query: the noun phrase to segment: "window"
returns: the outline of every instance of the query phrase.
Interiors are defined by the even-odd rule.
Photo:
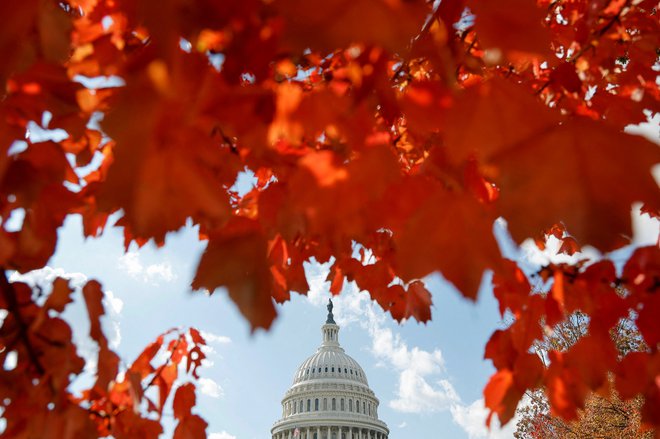
[[[362,411],[365,415],[366,413],[366,404],[363,400],[362,405]]]
[[[335,368],[333,366],[331,369],[331,372],[335,373],[333,372],[335,372]]]
[[[356,400],[356,412],[359,413],[360,413],[360,404],[359,400]]]
[[[332,398],[332,410],[335,411],[336,409],[336,399],[334,398]]]
[[[324,398],[323,401],[323,410],[326,411],[328,410],[327,399],[328,398]]]
[[[341,411],[345,411],[345,403],[343,397],[341,400]]]
[[[303,413],[304,409],[303,400],[300,400],[299,407],[299,413]]]
[[[319,409],[319,399],[317,399],[319,398],[315,399],[315,411],[318,411]]]
[[[371,417],[371,403],[369,403],[368,406],[368,413]]]
[[[349,412],[353,412],[353,400],[351,399],[349,399]]]
[[[296,414],[297,410],[297,404],[294,403],[293,406],[293,414]]]
[[[344,373],[347,374],[348,373],[346,368],[344,368]]]
[[[307,412],[310,412],[311,410],[311,401],[309,398],[307,401]]]
[[[325,371],[327,374],[328,371],[328,367],[325,367]]]

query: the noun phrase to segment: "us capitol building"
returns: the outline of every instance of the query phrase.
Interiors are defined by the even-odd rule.
[[[328,317],[322,328],[323,340],[316,352],[302,363],[295,373],[293,383],[282,400],[282,417],[271,429],[272,439],[388,439],[389,430],[384,422],[378,419],[378,399],[370,388],[364,371],[356,361],[345,353],[338,340],[339,326],[335,323],[332,311],[333,305],[330,299],[328,306]]]

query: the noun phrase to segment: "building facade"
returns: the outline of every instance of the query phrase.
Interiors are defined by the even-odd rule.
[[[365,373],[361,367],[355,360],[345,353],[338,340],[339,326],[335,323],[332,311],[333,307],[330,299],[328,306],[328,317],[321,329],[323,337],[321,345],[316,352],[302,363],[295,373],[293,383],[282,400],[282,418],[274,424],[271,430],[272,439],[388,439],[389,430],[384,422],[378,419],[378,409],[379,401],[369,386]]]

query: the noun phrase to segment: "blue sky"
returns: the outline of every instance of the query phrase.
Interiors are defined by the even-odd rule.
[[[108,313],[104,318],[104,327],[112,345],[126,362],[132,361],[143,348],[159,334],[172,327],[197,327],[208,338],[208,361],[201,371],[196,411],[209,423],[208,433],[212,439],[237,439],[270,438],[269,429],[281,414],[280,400],[290,385],[296,368],[315,351],[321,340],[320,327],[325,319],[329,285],[324,282],[328,267],[311,263],[306,267],[311,289],[307,297],[294,294],[293,300],[278,308],[279,317],[269,332],[250,333],[249,326],[221,289],[210,297],[201,292],[191,292],[189,286],[205,243],[197,241],[197,232],[190,226],[168,236],[166,246],[158,249],[149,244],[141,249],[132,246],[125,254],[121,229],[108,229],[101,238],[83,240],[79,217],[71,215],[60,232],[56,254],[45,268],[26,276],[34,282],[43,282],[58,275],[70,278],[79,286],[88,278],[98,279],[105,288]],[[417,437],[476,438],[512,438],[513,423],[503,430],[487,431],[483,424],[485,416],[481,392],[493,369],[488,361],[483,361],[483,349],[491,333],[502,324],[490,288],[483,287],[476,305],[466,301],[437,274],[426,279],[433,296],[433,320],[425,326],[413,321],[397,324],[363,293],[349,283],[335,302],[335,317],[341,326],[340,341],[347,352],[362,365],[372,388],[381,402],[379,415],[390,427],[392,439]],[[88,325],[82,300],[68,306],[65,316],[73,327],[80,351],[89,361],[89,377],[94,372],[94,344],[86,337]],[[530,268],[545,261],[549,256],[534,250],[530,244],[517,248],[499,231],[504,253],[524,261]],[[636,244],[657,242],[658,222],[636,219]],[[657,141],[657,126],[646,132]],[[166,413],[166,422],[171,429],[171,413]]]
[[[191,293],[189,285],[204,245],[196,240],[196,231],[191,228],[169,235],[166,247],[158,249],[150,245],[124,253],[122,231],[110,229],[99,239],[83,240],[78,217],[70,217],[61,231],[56,254],[46,268],[28,276],[39,283],[58,275],[72,278],[74,284],[81,285],[87,277],[101,281],[108,294],[104,327],[111,342],[125,361],[130,361],[156,336],[169,328],[194,326],[207,335],[210,348],[208,365],[202,369],[197,411],[209,422],[208,433],[217,433],[216,438],[267,438],[271,425],[281,416],[280,400],[291,383],[296,367],[319,346],[321,338],[320,327],[325,319],[328,293],[327,267],[316,264],[307,267],[311,290],[308,296],[295,295],[292,301],[278,308],[280,316],[269,332],[259,331],[252,335],[247,324],[221,289],[210,297],[201,292]],[[412,321],[399,325],[370,300],[366,293],[357,291],[350,283],[335,301],[335,315],[341,327],[340,340],[347,352],[363,365],[371,386],[381,400],[380,417],[390,425],[392,438],[427,437],[441,430],[449,437],[468,437],[458,420],[469,426],[482,411],[469,406],[480,399],[481,390],[492,370],[487,362],[482,361],[484,344],[499,321],[496,304],[485,290],[477,307],[466,301],[438,276],[429,278],[429,287],[434,296],[433,321],[425,326]],[[66,314],[87,357],[93,360],[94,344],[86,339],[87,323],[82,302],[72,304]]]

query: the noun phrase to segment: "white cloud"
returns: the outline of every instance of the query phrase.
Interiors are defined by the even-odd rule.
[[[228,336],[216,334],[206,331],[200,330],[200,334],[208,344],[201,346],[202,352],[207,356],[202,361],[202,367],[208,368],[212,367],[215,363],[212,359],[216,357],[223,358],[217,351],[215,347],[223,345],[228,345],[232,343],[232,339]]]
[[[486,427],[485,422],[489,412],[484,405],[484,399],[479,399],[468,405],[456,404],[451,407],[451,414],[454,422],[462,428],[468,435],[469,439],[507,439],[513,437],[518,419],[516,415],[504,428],[500,428],[496,416],[493,417],[490,430]]]
[[[389,402],[390,407],[400,412],[413,413],[433,412],[450,409],[451,405],[460,401],[459,397],[451,383],[444,379],[431,380],[431,378],[444,372],[444,361],[440,350],[436,349],[431,352],[415,347],[409,348],[399,335],[394,335],[391,329],[375,325],[370,330],[372,338],[372,353],[380,360],[385,362],[399,373],[397,398]]]
[[[397,425],[398,428],[403,428],[407,427],[407,422],[404,421]]]
[[[427,351],[415,346],[411,347],[398,335],[385,326],[387,318],[382,312],[378,312],[375,305],[367,293],[358,291],[353,283],[346,285],[342,294],[333,298],[336,318],[339,325],[346,326],[355,322],[368,331],[372,341],[371,352],[379,361],[381,366],[392,368],[399,375],[395,398],[388,403],[395,410],[407,413],[425,413],[449,410],[452,404],[460,403],[460,399],[450,382],[439,377],[444,371],[444,361],[440,350]],[[325,280],[327,276],[329,264],[308,264],[306,270],[310,286],[309,299],[316,306],[326,305],[329,295],[328,284]]]
[[[135,251],[129,251],[119,257],[118,264],[119,268],[135,279],[140,280],[143,282],[158,285],[160,281],[171,282],[177,278],[176,274],[173,272],[171,264],[168,261],[157,264],[152,264],[144,266],[140,260],[140,254]]]
[[[224,395],[224,391],[223,391],[222,387],[213,380],[209,378],[203,377],[197,381],[199,391],[203,394],[213,398],[219,398]]]
[[[228,344],[232,343],[232,339],[228,336],[215,334],[210,332],[205,331],[201,330],[200,334],[204,339],[207,343]]]
[[[223,432],[215,433],[210,433],[208,437],[208,439],[237,439],[236,436],[230,434],[225,431],[221,431]]]
[[[119,345],[121,341],[120,322],[121,313],[124,304],[122,300],[114,295],[113,291],[107,290],[104,293],[103,303],[105,311],[105,315],[107,318],[102,319],[102,326],[108,340],[109,346],[112,349],[116,349]]]
[[[37,286],[46,287],[50,286],[57,277],[68,279],[71,287],[76,288],[81,288],[87,281],[87,276],[81,273],[73,272],[66,272],[61,268],[54,268],[46,265],[45,267],[22,274],[17,272],[13,272],[10,277],[10,282],[24,282],[32,286]]]
[[[144,268],[139,259],[138,253],[129,251],[119,257],[119,267],[126,271],[130,276],[135,277],[139,276],[143,272]]]

